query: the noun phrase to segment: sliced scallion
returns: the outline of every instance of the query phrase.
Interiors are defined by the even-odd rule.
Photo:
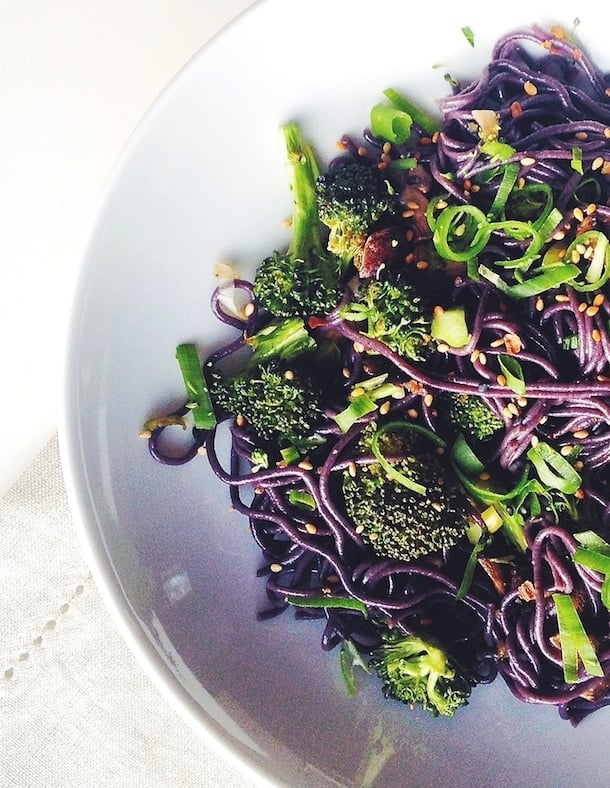
[[[191,343],[182,343],[176,349],[176,357],[181,371],[189,402],[190,410],[196,428],[204,430],[212,429],[217,423],[208,387],[204,377],[201,364],[196,346]]]
[[[579,679],[578,661],[580,657],[586,672],[591,676],[603,677],[604,672],[591,641],[588,636],[570,595],[561,593],[553,593],[553,599],[556,608],[562,656],[564,678],[567,684],[577,683]]]

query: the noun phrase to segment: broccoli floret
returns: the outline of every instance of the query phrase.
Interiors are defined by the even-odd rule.
[[[453,717],[458,709],[468,704],[472,685],[443,647],[427,638],[416,635],[401,635],[395,632],[383,633],[383,643],[373,654],[370,665],[382,680],[384,695],[412,706],[418,704],[435,716]]]
[[[342,316],[348,320],[366,324],[359,329],[369,337],[380,340],[392,350],[402,356],[414,360],[423,360],[430,341],[431,312],[425,301],[406,277],[396,276],[391,278],[379,279],[374,278],[361,281],[354,300],[341,311]]]
[[[394,470],[422,488],[424,492],[414,491],[399,481],[389,479],[387,470],[373,457],[371,447],[376,425],[367,425],[356,447],[356,453],[371,457],[371,461],[358,463],[343,474],[342,487],[346,510],[349,517],[378,556],[406,561],[410,561],[454,545],[464,536],[467,520],[465,500],[457,484],[426,438],[401,430],[385,432],[379,439],[378,446],[381,454]]]
[[[446,418],[453,428],[479,441],[488,441],[505,426],[503,421],[490,407],[486,400],[475,395],[462,394],[453,392],[444,396],[447,406]]]
[[[283,445],[297,445],[313,433],[316,422],[322,413],[321,393],[311,377],[298,374],[284,365],[265,364],[258,367],[254,373],[241,375],[225,380],[216,375],[211,384],[215,403],[227,412],[242,417],[253,430],[264,440],[280,439]]]
[[[254,351],[243,369],[234,376],[224,375],[216,368],[208,374],[211,395],[216,408],[228,415],[239,416],[264,440],[278,440],[282,446],[298,446],[314,432],[316,422],[322,413],[322,390],[307,370],[307,356],[317,350],[316,343],[307,331],[301,318],[274,319],[245,341]],[[299,358],[298,369],[293,368],[292,362]]]
[[[336,306],[341,296],[341,263],[326,250],[322,234],[323,228],[318,216],[315,184],[320,171],[313,148],[305,142],[299,124],[291,123],[281,127],[281,136],[284,146],[293,201],[292,236],[287,250],[274,252],[259,265],[254,281],[254,293],[261,306],[271,314],[285,317],[293,315],[308,316],[327,314]]]
[[[317,181],[316,187],[320,220],[330,229],[328,249],[342,260],[348,262],[357,258],[364,246],[367,235],[384,214],[392,210],[396,203],[396,194],[392,186],[375,164],[355,160],[338,166],[321,175]]]

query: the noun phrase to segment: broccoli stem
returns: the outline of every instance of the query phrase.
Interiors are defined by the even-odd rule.
[[[324,247],[321,236],[318,214],[315,184],[320,172],[320,168],[313,147],[304,140],[298,123],[292,122],[281,127],[280,131],[285,149],[285,158],[289,168],[289,183],[293,198],[292,235],[288,250],[288,256],[293,259],[307,260],[312,252],[322,256]]]

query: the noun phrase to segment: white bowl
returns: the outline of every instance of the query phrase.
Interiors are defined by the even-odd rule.
[[[435,719],[384,699],[373,680],[353,699],[343,689],[337,654],[321,651],[319,622],[295,622],[289,614],[260,624],[255,616],[264,599],[263,582],[255,576],[261,560],[243,517],[230,511],[228,493],[202,460],[175,469],[153,463],[138,433],[143,420],[181,397],[173,351],[179,342],[196,341],[211,349],[227,334],[209,313],[213,264],[231,259],[246,276],[273,247],[287,240],[281,220],[290,213],[290,201],[275,131],[281,122],[298,118],[325,160],[333,153],[335,140],[345,131],[359,133],[367,125],[369,109],[388,85],[402,89],[430,109],[447,90],[444,73],[476,77],[497,37],[511,28],[558,22],[571,29],[577,10],[582,20],[578,33],[592,55],[606,66],[604,12],[559,2],[542,7],[520,0],[501,6],[481,1],[439,7],[385,0],[367,6],[331,0],[266,0],[245,14],[201,51],[161,96],[131,139],[102,201],[84,257],[71,319],[61,437],[68,488],[93,574],[124,637],[151,676],[187,719],[260,782],[297,787],[371,784],[364,775],[375,759],[381,770],[376,785],[606,785],[610,762],[606,745],[610,711],[602,711],[575,730],[552,710],[515,701],[501,681],[474,691],[469,707],[453,720]],[[474,49],[460,31],[467,24],[475,33]],[[380,754],[379,733],[389,748]]]

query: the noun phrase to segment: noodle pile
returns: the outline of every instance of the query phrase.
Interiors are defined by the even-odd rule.
[[[591,531],[610,540],[610,307],[608,283],[601,276],[599,286],[577,290],[569,281],[520,299],[511,299],[492,279],[465,274],[463,264],[434,274],[435,247],[432,229],[421,222],[421,213],[405,210],[395,221],[405,243],[405,265],[424,272],[448,301],[463,308],[469,328],[469,342],[460,348],[441,346],[423,363],[402,358],[341,315],[341,308],[310,325],[316,336],[330,337],[341,350],[345,389],[364,376],[386,372],[405,394],[392,402],[388,418],[405,418],[437,432],[441,426],[443,397],[448,391],[483,397],[505,425],[500,439],[490,444],[484,464],[495,469],[508,487],[518,483],[527,451],[542,441],[563,457],[573,457],[583,483],[570,498],[569,511],[550,506],[528,513],[524,529],[525,551],[499,540],[479,558],[469,587],[458,594],[473,549],[469,541],[409,563],[378,557],[363,539],[361,529],[347,517],[341,496],[341,476],[362,459],[354,448],[366,424],[379,418],[378,411],[357,421],[345,434],[333,419],[345,402],[329,409],[315,431],[326,440],[305,462],[251,471],[252,451],[269,448],[247,425],[233,423],[230,465],[225,468],[216,451],[215,432],[194,431],[194,447],[178,459],[162,449],[162,427],[150,436],[150,451],[158,461],[177,464],[192,459],[203,444],[213,472],[229,487],[233,505],[249,519],[251,531],[262,552],[269,607],[259,615],[263,620],[288,608],[286,597],[350,596],[367,605],[368,619],[353,610],[296,608],[296,615],[323,618],[322,647],[330,650],[347,638],[368,654],[380,643],[375,620],[383,620],[407,633],[423,631],[438,636],[477,683],[490,682],[500,675],[517,698],[526,702],[553,705],[574,724],[610,701],[610,618],[602,599],[603,573],[574,562],[578,532]],[[577,238],[592,232],[608,235],[610,216],[610,79],[564,34],[535,28],[500,38],[485,71],[473,83],[455,86],[453,94],[441,101],[442,125],[432,139],[421,128],[408,143],[388,146],[367,131],[360,142],[344,137],[345,157],[374,157],[393,177],[400,191],[416,188],[428,206],[477,206],[488,216],[508,165],[515,165],[513,190],[542,183],[552,198],[555,220],[549,243],[565,250]],[[594,646],[605,676],[590,676],[580,663],[577,681],[566,681],[552,595],[570,594]],[[499,228],[477,256],[478,270],[511,272],[510,262],[526,254],[530,240]],[[204,369],[234,355],[265,318],[256,309],[244,320],[225,314],[216,291],[212,306],[217,317],[241,332],[238,338],[206,359]],[[501,141],[508,146],[502,159],[484,153],[480,111],[495,112]],[[517,359],[524,376],[524,392],[508,385],[501,361],[508,355]],[[290,501],[291,490],[308,492],[316,506],[308,511]],[[414,169],[393,169],[393,163],[407,156],[418,160]],[[237,280],[234,285],[252,299],[251,284]],[[579,265],[578,253],[567,262]]]

